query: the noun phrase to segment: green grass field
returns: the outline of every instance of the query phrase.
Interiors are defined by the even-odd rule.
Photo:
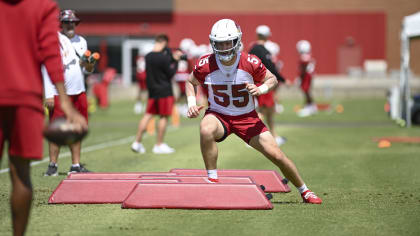
[[[63,173],[57,177],[42,177],[48,162],[33,165],[31,174],[34,187],[34,199],[30,222],[27,231],[28,235],[252,235],[420,235],[420,144],[393,143],[390,148],[380,149],[371,138],[383,136],[420,136],[420,127],[408,129],[396,126],[383,111],[384,100],[378,99],[338,100],[344,107],[344,113],[329,114],[324,112],[310,118],[297,118],[293,111],[293,106],[301,101],[284,101],[286,112],[276,117],[278,133],[288,138],[288,142],[281,148],[295,163],[308,186],[324,199],[322,205],[303,204],[297,191],[293,186],[290,194],[274,194],[273,203],[275,209],[258,211],[196,210],[135,210],[121,209],[120,205],[47,205],[48,198],[70,168],[70,158],[65,154],[59,161],[59,172]],[[180,128],[170,128],[165,141],[177,150],[174,155],[155,155],[151,153],[154,137],[146,137],[144,143],[148,153],[141,155],[133,153],[129,148],[140,117],[132,113],[133,102],[112,103],[110,110],[97,112],[90,118],[90,134],[83,144],[86,152],[81,156],[88,169],[99,172],[167,171],[172,168],[203,168],[199,145],[198,120],[183,120]],[[231,136],[219,146],[219,169],[277,169],[257,152],[245,147],[244,143],[235,136]],[[11,222],[8,196],[10,189],[9,173],[0,173],[0,235],[11,235]],[[7,158],[4,156],[0,170],[7,167]],[[63,154],[69,151],[63,148]]]

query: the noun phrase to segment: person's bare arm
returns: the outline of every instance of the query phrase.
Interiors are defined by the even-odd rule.
[[[188,104],[188,108],[187,117],[190,118],[194,118],[198,116],[200,111],[204,106],[201,106],[197,107],[196,100],[196,86],[198,86],[200,84],[196,78],[194,77],[193,73],[191,73],[187,81],[185,86],[186,88],[186,92]]]
[[[263,94],[265,94],[269,91],[273,89],[277,86],[278,82],[275,76],[268,70],[266,70],[266,74],[262,85],[258,86],[257,86],[254,84],[247,84],[246,87],[249,93],[253,96],[259,96]]]

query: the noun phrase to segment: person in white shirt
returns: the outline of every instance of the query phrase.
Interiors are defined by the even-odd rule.
[[[58,32],[63,65],[66,91],[76,109],[88,120],[88,107],[86,95],[86,91],[84,77],[84,73],[89,73],[93,71],[95,62],[90,63],[81,59],[87,49],[87,44],[85,39],[75,33],[75,27],[80,21],[76,16],[72,10],[64,10],[60,12],[60,19],[62,31]],[[59,102],[56,89],[50,80],[44,66],[41,68],[44,80],[45,98],[45,104],[49,112],[50,122],[64,115]],[[60,146],[53,143],[49,143],[49,154],[50,162],[45,176],[58,176],[58,168],[57,161],[60,150]],[[72,165],[69,172],[90,172],[80,164],[81,142],[77,142],[69,146],[71,151],[72,159]]]

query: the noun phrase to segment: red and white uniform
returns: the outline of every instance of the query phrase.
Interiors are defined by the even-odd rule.
[[[301,81],[300,87],[304,92],[308,92],[310,90],[311,84],[312,79],[315,68],[315,61],[310,53],[300,54],[299,67],[299,73]]]
[[[254,98],[249,94],[246,88],[246,84],[253,84],[262,82],[265,77],[267,69],[256,56],[243,53],[238,53],[236,61],[231,67],[223,66],[214,54],[207,55],[200,58],[193,72],[194,75],[201,84],[207,94],[209,107],[205,114],[211,114],[217,117],[222,124],[225,130],[225,135],[218,142],[222,141],[233,132],[247,143],[255,136],[267,131],[269,131],[264,124],[259,118],[255,110]]]
[[[87,100],[85,92],[84,75],[81,68],[80,63],[80,59],[75,50],[70,40],[64,35],[58,32],[60,45],[60,50],[62,57],[62,61],[64,68],[64,83],[66,90],[66,94],[69,95],[75,107],[86,119],[88,118],[87,107]],[[54,98],[54,109],[50,117],[51,120],[56,119],[55,118],[64,116],[64,113],[61,108],[59,102],[58,94],[54,85],[52,84],[47,72],[43,66],[41,69],[43,77],[44,82],[45,98]]]
[[[237,58],[230,71],[212,54],[201,57],[195,67],[193,73],[194,75],[204,88],[208,98],[209,106],[209,110],[231,116],[236,116],[248,113],[255,110],[255,106],[253,98],[248,92],[246,88],[246,83],[251,84],[262,82],[266,74],[266,68],[257,57],[243,52],[238,54]]]

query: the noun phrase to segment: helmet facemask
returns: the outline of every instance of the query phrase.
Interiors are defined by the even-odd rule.
[[[226,41],[219,41],[221,42],[211,40],[211,45],[214,51],[220,60],[226,62],[232,60],[239,49],[241,44],[239,38],[234,39]],[[230,44],[230,46],[227,45]]]

